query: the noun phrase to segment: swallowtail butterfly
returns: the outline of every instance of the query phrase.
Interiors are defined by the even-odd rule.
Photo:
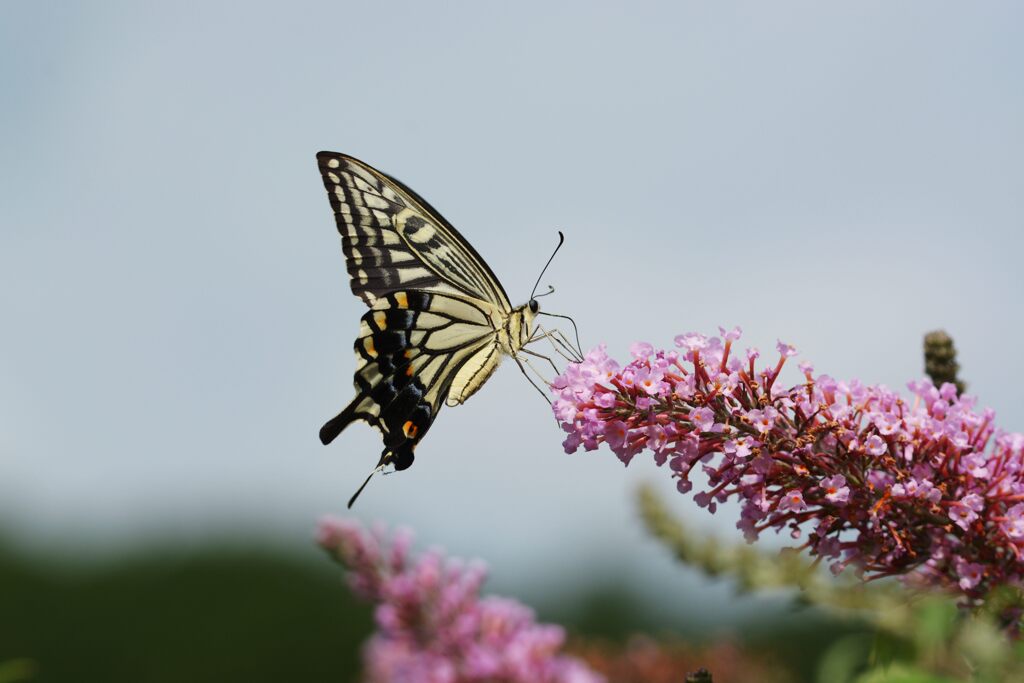
[[[462,404],[481,388],[506,354],[514,358],[532,338],[539,305],[533,295],[526,304],[513,308],[502,285],[474,248],[431,206],[403,183],[347,155],[321,151],[316,158],[336,220],[353,292],[370,308],[361,318],[359,335],[354,345],[357,363],[354,379],[356,396],[344,409],[320,428],[321,443],[330,444],[352,421],[363,420],[382,432],[384,447],[376,471],[388,464],[401,471],[413,464],[414,451],[442,407]]]

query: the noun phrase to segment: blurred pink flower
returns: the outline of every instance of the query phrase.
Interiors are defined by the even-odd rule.
[[[349,570],[348,580],[355,594],[377,605],[375,616],[377,631],[364,646],[364,681],[371,683],[601,683],[604,679],[574,657],[560,654],[566,637],[562,627],[535,623],[532,610],[511,599],[478,595],[487,573],[481,565],[445,559],[439,551],[424,552],[415,560],[409,556],[412,534],[401,532],[388,536],[382,527],[370,532],[355,521],[328,517],[320,522],[317,541],[335,559]]]

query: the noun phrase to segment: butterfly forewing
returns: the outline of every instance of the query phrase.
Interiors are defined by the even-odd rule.
[[[413,462],[412,451],[431,425],[442,405],[457,405],[473,394],[496,368],[501,357],[496,335],[513,310],[501,285],[477,253],[442,216],[402,183],[348,156],[321,151],[317,160],[340,230],[352,290],[371,307],[361,319],[359,336],[355,343],[357,366],[354,379],[357,395],[347,407],[320,430],[321,441],[329,444],[350,422],[362,419],[382,431],[385,447],[380,462],[403,470]]]
[[[316,157],[336,218],[348,266],[353,292],[369,303],[389,292],[413,289],[429,291],[456,292],[488,302],[507,313],[512,308],[502,287],[487,265],[453,227],[415,193],[398,181],[350,157],[336,153],[322,152]]]

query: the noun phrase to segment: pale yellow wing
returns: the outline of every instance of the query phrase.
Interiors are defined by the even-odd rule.
[[[353,293],[361,297],[371,308],[362,318],[355,348],[358,363],[354,378],[357,395],[344,410],[321,427],[320,438],[326,445],[353,421],[364,420],[381,431],[385,443],[380,464],[390,463],[400,470],[412,464],[415,445],[421,440],[443,405],[459,405],[475,393],[498,366],[501,355],[497,334],[513,312],[505,291],[483,259],[444,218],[406,185],[355,159],[338,153],[322,152],[316,157],[341,236]]]

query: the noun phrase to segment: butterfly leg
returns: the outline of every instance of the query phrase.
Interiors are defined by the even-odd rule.
[[[522,360],[517,356],[513,355],[512,357],[523,374],[531,384],[540,394],[550,406],[551,401],[546,394],[534,381],[527,371]],[[531,369],[533,369],[531,364]]]
[[[576,348],[561,329],[553,328],[551,331],[551,339],[553,344],[556,344],[568,354],[571,358],[572,362],[580,362],[584,359],[582,352]]]
[[[548,330],[538,324],[528,343],[538,342],[547,339],[551,344],[555,352],[568,361],[573,362],[574,359],[566,355],[564,351],[559,348],[559,343],[556,343],[555,330]]]
[[[536,334],[530,341],[538,341],[546,339],[550,342],[555,352],[568,362],[573,363],[581,362],[582,357],[577,357],[574,349],[568,344],[560,330],[556,329],[548,330],[538,325]]]
[[[575,362],[581,362],[584,358],[584,354],[577,344],[575,347],[562,330],[556,328],[554,331],[559,344],[571,354],[575,358]]]
[[[561,374],[561,372],[550,357],[540,354],[525,348],[521,349],[521,351],[526,354],[530,355],[548,362],[556,375]]]
[[[569,316],[539,311],[538,315],[565,319],[568,320],[573,327],[575,339],[575,348],[572,345],[559,330],[559,332],[564,340],[567,347],[573,349],[573,351],[579,360],[584,359],[584,354],[582,350],[582,346],[579,339],[578,329],[573,318]]]

